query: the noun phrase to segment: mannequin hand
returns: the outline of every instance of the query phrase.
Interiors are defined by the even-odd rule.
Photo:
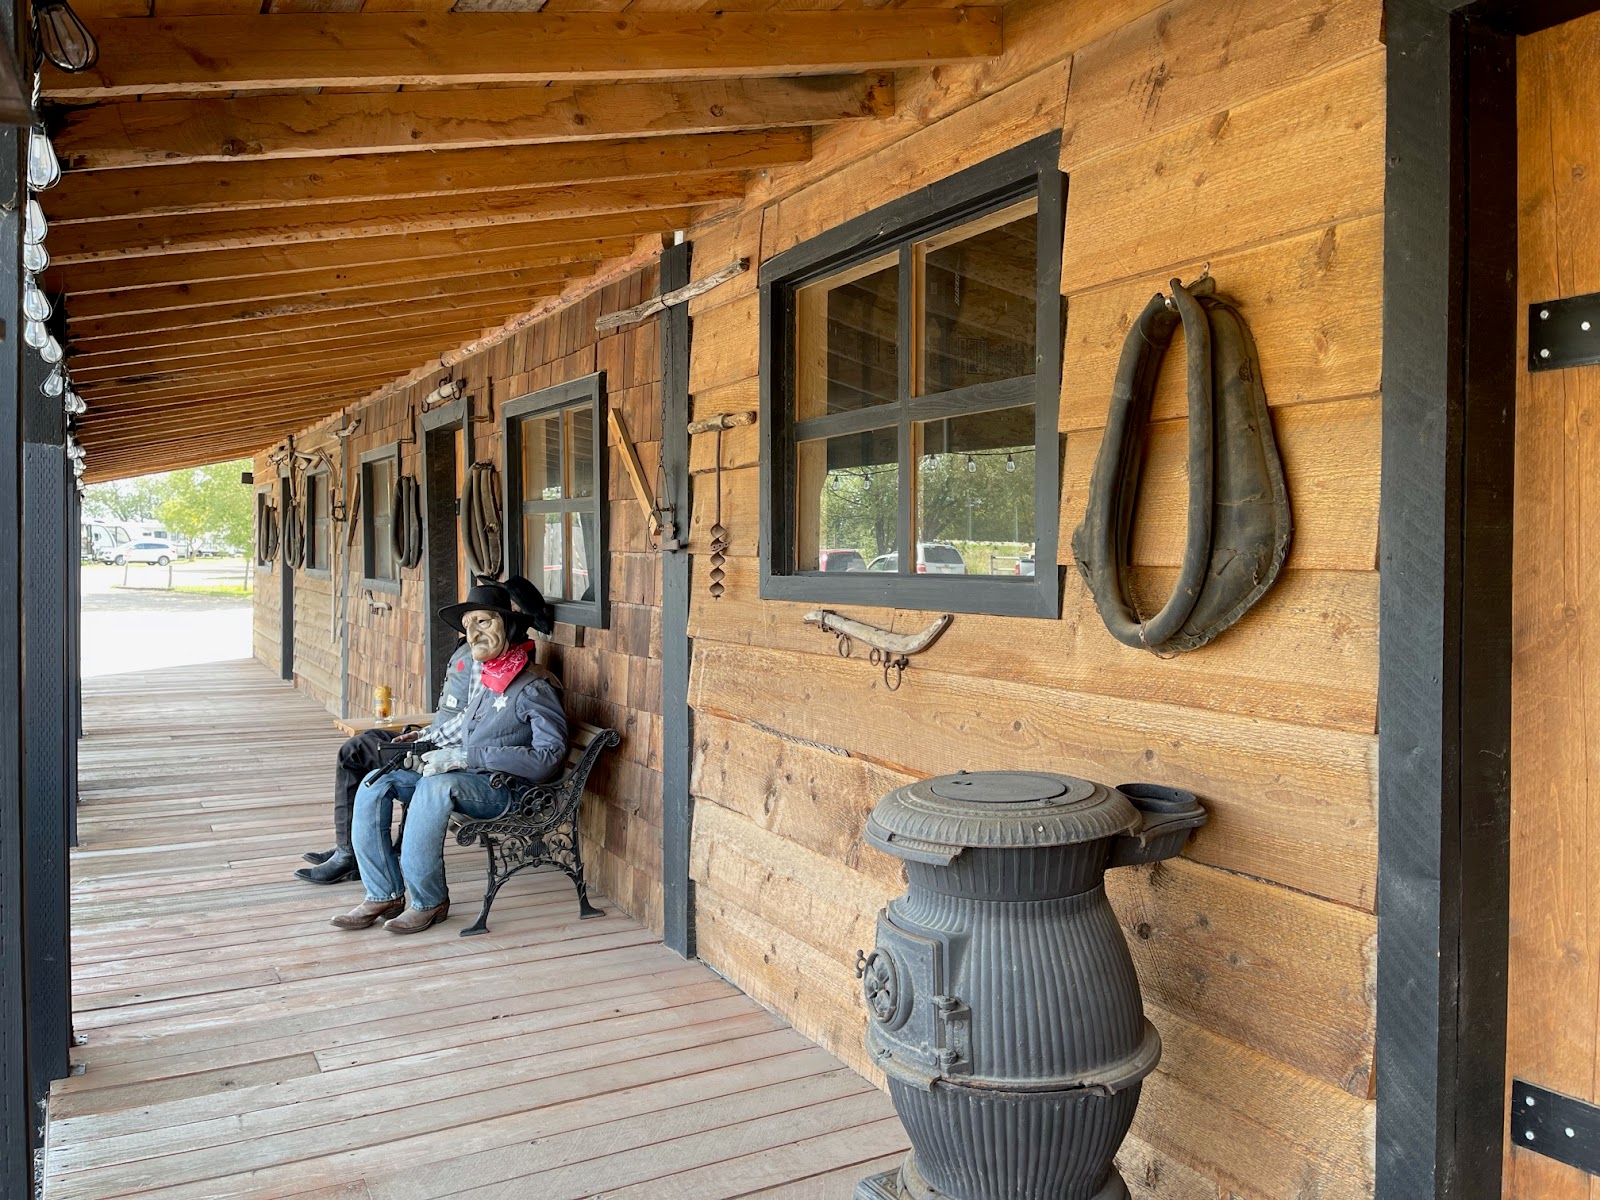
[[[421,773],[424,777],[466,768],[466,761],[465,749],[456,747],[430,751],[422,756],[423,764]]]
[[[400,744],[408,743],[416,741],[421,731],[419,730],[409,730],[396,735],[392,740],[393,743]]]

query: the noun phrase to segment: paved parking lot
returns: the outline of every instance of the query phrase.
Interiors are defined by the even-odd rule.
[[[169,590],[169,569],[153,565],[106,566],[83,565],[82,674],[89,677],[251,657],[251,599],[247,596]],[[174,563],[170,569],[171,588],[214,588],[240,585],[245,580],[245,565],[241,560],[207,559]]]

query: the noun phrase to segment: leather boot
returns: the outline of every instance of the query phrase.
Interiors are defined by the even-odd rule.
[[[450,904],[448,896],[440,905],[429,909],[418,909],[410,906],[400,915],[389,920],[385,926],[391,933],[406,934],[420,932],[447,918]]]
[[[394,900],[384,901],[365,900],[349,912],[333,918],[330,923],[336,927],[349,930],[355,930],[368,928],[380,919],[397,916],[405,909],[405,902],[402,897]]]
[[[313,867],[297,869],[294,873],[295,877],[307,881],[320,884],[330,884],[360,880],[359,868],[353,852],[347,849],[337,849],[323,862]]]
[[[324,851],[312,851],[303,853],[301,857],[306,862],[315,865],[319,865],[327,861],[337,853],[337,847]]]

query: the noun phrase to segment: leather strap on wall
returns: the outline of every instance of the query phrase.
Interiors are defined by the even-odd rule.
[[[472,576],[483,575],[498,579],[502,566],[502,505],[499,474],[492,464],[480,462],[472,465],[468,470],[462,498],[461,512],[463,541],[469,570]]]
[[[420,562],[423,551],[423,538],[421,514],[420,487],[415,477],[401,475],[396,482],[390,525],[392,546],[396,558],[402,567],[413,568]]]
[[[1119,363],[1105,434],[1092,475],[1086,516],[1072,538],[1075,559],[1109,631],[1124,644],[1168,655],[1201,647],[1236,622],[1275,581],[1288,554],[1292,518],[1253,339],[1237,308],[1215,295],[1214,281],[1205,276],[1190,289],[1171,279],[1171,298],[1155,294],[1128,333]],[[1188,441],[1188,520],[1183,560],[1175,587],[1163,607],[1148,619],[1140,616],[1131,600],[1127,577],[1136,502],[1151,409],[1161,361],[1181,322],[1187,349]]]

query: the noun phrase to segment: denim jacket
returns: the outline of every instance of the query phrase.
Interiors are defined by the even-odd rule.
[[[507,773],[532,782],[543,782],[562,773],[568,749],[568,727],[562,704],[561,684],[551,672],[530,661],[500,695],[482,688],[476,703],[468,708],[462,736],[469,770]],[[464,644],[452,657],[441,694],[440,710],[454,711],[466,703],[470,692],[470,651]]]

